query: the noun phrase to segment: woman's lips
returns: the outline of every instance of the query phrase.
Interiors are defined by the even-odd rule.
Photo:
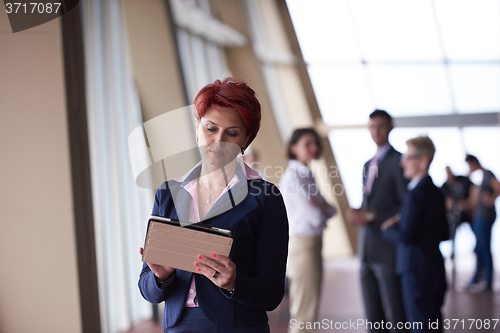
[[[212,150],[209,152],[213,155],[211,156],[219,157],[223,155],[223,153],[219,150]]]

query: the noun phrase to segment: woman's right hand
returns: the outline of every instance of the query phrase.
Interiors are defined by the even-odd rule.
[[[175,268],[159,265],[155,264],[147,263],[150,269],[154,274],[156,278],[157,282],[162,282],[167,281],[175,270]],[[141,246],[139,250],[141,257],[143,254],[143,249]]]

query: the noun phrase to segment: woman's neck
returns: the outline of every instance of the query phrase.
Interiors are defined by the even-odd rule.
[[[200,176],[201,179],[208,191],[215,191],[220,189],[226,186],[231,180],[234,176],[236,168],[236,164],[234,159],[231,163],[213,171],[211,166],[202,165]]]
[[[296,159],[297,161],[306,166],[308,166],[308,160],[304,160]]]

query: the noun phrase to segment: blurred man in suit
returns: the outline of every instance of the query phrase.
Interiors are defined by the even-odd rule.
[[[361,262],[361,281],[364,304],[367,320],[373,323],[378,322],[391,322],[393,329],[384,331],[399,332],[408,332],[404,329],[396,330],[396,323],[405,321],[405,314],[401,294],[400,280],[395,271],[395,246],[382,238],[380,227],[385,220],[397,214],[406,194],[408,182],[403,175],[403,170],[399,164],[401,154],[390,145],[388,139],[393,126],[392,118],[385,110],[376,110],[370,114],[369,125],[370,134],[377,147],[377,154],[363,166],[363,183],[364,187],[363,200],[361,209],[347,209],[346,214],[349,221],[353,224],[360,227],[359,239]],[[384,330],[369,330],[379,332]]]

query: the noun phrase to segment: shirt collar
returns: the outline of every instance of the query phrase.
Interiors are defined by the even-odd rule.
[[[377,157],[378,161],[381,161],[385,156],[387,154],[391,147],[391,145],[387,142],[386,144],[382,145],[382,146],[377,148],[377,152],[375,156]]]
[[[418,176],[414,178],[409,182],[409,183],[407,187],[410,191],[414,189],[422,179],[426,177],[427,176]]]
[[[307,166],[295,159],[290,159],[288,162],[288,166],[293,167],[298,169],[305,168],[310,169]]]
[[[228,188],[230,188],[235,184],[239,181],[238,172],[238,165],[243,174],[241,175],[248,180],[259,179],[263,178],[254,170],[244,162],[241,158],[237,157],[236,160],[237,166],[237,170],[234,176],[228,184]],[[182,187],[188,186],[187,190],[191,189],[195,181],[198,179],[201,172],[201,167],[202,161],[199,161],[194,167],[181,177],[174,179],[176,181],[180,182]]]
[[[197,194],[196,196],[197,186],[197,179],[190,180],[187,184],[181,185],[191,196],[194,200],[197,200]],[[219,197],[223,195],[237,184],[239,183],[239,178],[237,174],[236,173],[228,184],[223,190]],[[199,222],[199,218],[198,216],[198,220]]]
[[[262,179],[261,175],[255,170],[253,169],[241,159],[239,159],[239,162],[248,180],[258,179]]]

